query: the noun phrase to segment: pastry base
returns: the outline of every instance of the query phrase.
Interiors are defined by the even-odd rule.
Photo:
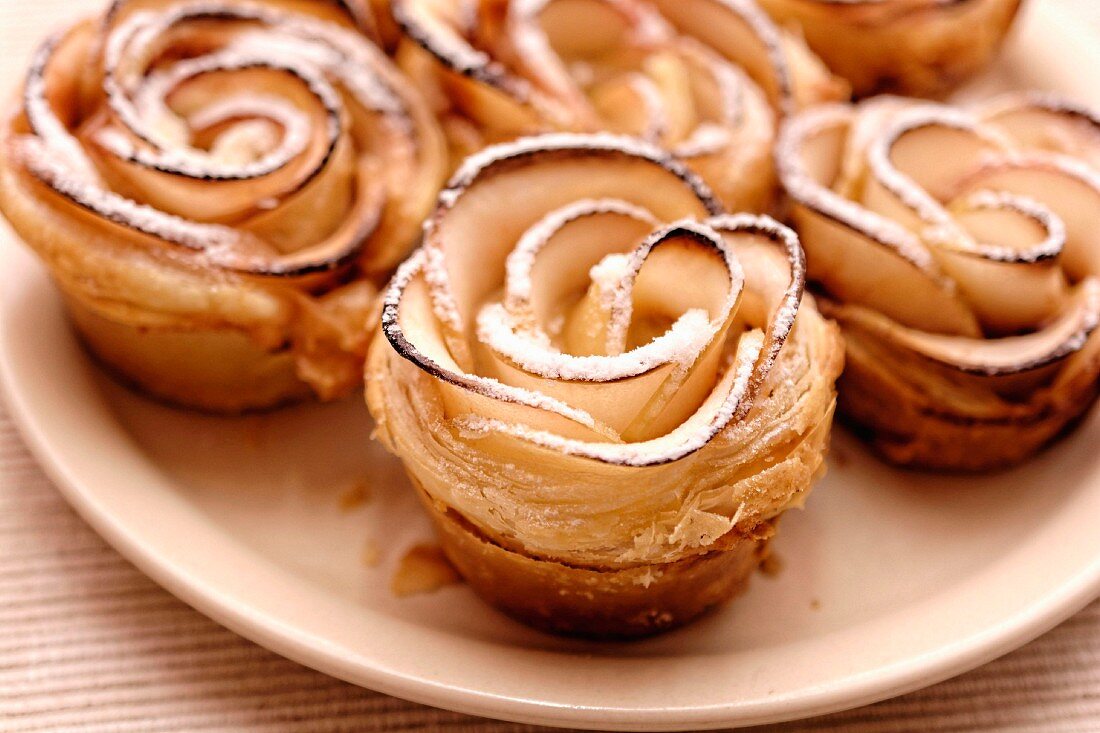
[[[66,302],[71,319],[82,341],[97,359],[121,379],[156,398],[179,406],[229,414],[269,408],[306,398],[313,392],[298,378],[293,357],[288,351],[266,351],[243,333],[222,329],[183,330],[132,326],[105,318],[71,296]]]
[[[445,554],[472,589],[487,602],[523,623],[557,634],[601,638],[637,638],[659,633],[685,624],[724,603],[745,590],[754,571],[767,556],[769,540],[774,533],[774,520],[757,527],[752,536],[732,537],[718,550],[673,562],[620,569],[597,569],[572,566],[535,558],[505,548],[485,537],[458,513],[435,502],[418,488],[418,493],[432,519]]]
[[[970,418],[934,408],[914,398],[900,381],[850,351],[845,370],[838,382],[838,404],[841,416],[857,433],[888,461],[906,467],[955,472],[979,472],[1007,468],[1024,461],[1072,429],[1097,399],[1100,388],[1096,375],[1100,368],[1100,356],[1093,350],[1088,367],[1080,371],[1077,378],[1059,386],[1058,390],[1047,397],[1042,407],[1028,414],[998,420]]]

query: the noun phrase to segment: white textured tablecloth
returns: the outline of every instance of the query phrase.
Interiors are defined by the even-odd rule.
[[[488,721],[420,706],[351,686],[287,661],[216,625],[158,587],[112,550],[70,510],[25,449],[6,412],[0,406],[0,731],[177,731],[250,730],[276,731],[419,730],[519,731],[542,729]],[[855,732],[992,730],[1005,731],[1100,731],[1100,605],[1099,601],[1039,640],[981,669],[914,694],[861,709],[771,729],[784,731],[836,729]],[[71,15],[76,0],[0,0],[0,81],[6,88],[42,29]],[[1069,4],[1100,32],[1100,4],[1090,0],[1031,0]]]

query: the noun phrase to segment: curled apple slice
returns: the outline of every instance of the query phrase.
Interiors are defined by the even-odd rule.
[[[224,0],[183,0],[171,3],[119,0],[100,19],[81,23],[43,43],[26,76],[20,106],[4,125],[0,170],[0,207],[28,242],[46,259],[70,301],[89,311],[78,324],[100,324],[112,334],[88,339],[106,361],[151,390],[175,401],[228,410],[269,404],[308,392],[305,381],[326,398],[352,390],[366,343],[360,328],[370,306],[367,298],[411,248],[447,170],[445,144],[429,109],[387,58],[360,33],[372,16],[364,3]],[[256,373],[278,373],[277,384],[250,388],[224,382],[228,368],[173,370],[142,335],[142,328],[158,328],[157,342],[188,351],[176,341],[225,342],[242,381]]]
[[[1011,94],[992,100],[980,110],[981,117],[1013,138],[1019,145],[1083,159],[1094,169],[1100,168],[1100,155],[1097,151],[1096,139],[1100,132],[1100,118],[1090,108],[1054,94],[1033,91],[1024,93]]]
[[[807,112],[791,121],[782,134],[779,172],[795,203],[793,214],[808,254],[810,274],[834,300],[825,309],[842,324],[849,344],[849,367],[842,390],[842,407],[893,461],[939,468],[984,469],[1022,460],[1046,443],[1093,402],[1100,365],[1096,336],[1100,242],[1096,238],[1100,200],[1100,175],[1092,165],[1100,148],[1100,127],[1086,110],[1045,97],[1010,97],[974,111],[894,100]],[[932,294],[917,302],[934,313],[910,312],[913,292]],[[944,328],[945,313],[966,314]],[[951,295],[937,304],[932,297]]]
[[[700,40],[746,71],[767,94],[773,106],[783,114],[792,114],[799,108],[824,101],[847,98],[848,90],[844,82],[830,74],[797,35],[786,33],[774,24],[753,0],[653,0],[656,6],[664,16],[685,34]]]
[[[972,309],[967,305],[916,232],[902,224],[866,208],[834,191],[833,187],[840,184],[848,130],[853,126],[854,114],[849,108],[836,106],[813,109],[800,114],[784,127],[777,150],[780,177],[795,206],[792,213],[807,253],[810,277],[823,285],[835,297],[843,301],[862,304],[886,314],[903,324],[933,332],[978,335],[980,329]]]
[[[559,131],[586,132],[607,131],[640,136],[676,152],[701,174],[727,207],[760,210],[768,207],[773,193],[774,173],[770,152],[776,117],[796,108],[796,74],[780,33],[760,11],[747,2],[699,4],[699,11],[714,12],[716,25],[704,34],[678,4],[655,4],[641,0],[512,0],[471,5],[458,0],[395,0],[394,13],[407,38],[397,53],[400,64],[438,106],[457,158],[483,146],[529,134]],[[841,93],[817,77],[829,78],[822,69],[799,63],[798,100],[833,98]]]
[[[772,533],[775,518],[800,502],[822,464],[842,358],[838,332],[803,295],[805,262],[795,233],[766,216],[725,214],[701,178],[665,149],[633,137],[558,132],[489,147],[466,161],[445,188],[425,227],[422,247],[399,271],[385,296],[380,330],[367,358],[367,401],[384,443],[401,458],[458,566],[480,594],[520,618],[561,631],[638,635],[687,621],[727,597],[753,564],[745,559]],[[494,592],[500,582],[531,587],[519,600]],[[667,606],[681,592],[708,602]],[[594,615],[590,599],[600,597],[603,610]],[[653,612],[672,621],[651,622]]]
[[[953,219],[961,228],[964,236],[952,237],[941,230],[932,247],[944,269],[961,288],[987,330],[995,334],[1018,333],[1055,316],[1064,307],[1068,288],[1066,276],[1060,264],[1066,239],[1064,223],[1045,207],[1025,197],[984,190],[952,202],[950,209]],[[934,230],[925,235],[935,238],[938,233]]]
[[[1066,240],[1061,258],[1063,268],[1072,279],[1079,279],[1100,271],[1100,232],[1096,228],[1093,214],[1100,205],[1100,174],[1095,170],[1063,156],[1049,156],[1029,154],[991,160],[978,171],[958,183],[959,193],[985,189],[1008,192],[1040,202],[1051,210],[1064,227]]]
[[[766,217],[724,214],[699,177],[662,149],[629,137],[558,133],[491,147],[467,161],[446,187],[425,229],[423,248],[400,270],[385,298],[380,335],[368,367],[368,402],[390,447],[401,455],[424,491],[486,532],[542,555],[597,563],[635,552],[653,559],[677,545],[633,538],[675,535],[679,502],[725,513],[727,531],[733,511],[721,475],[696,485],[676,480],[689,465],[723,466],[718,474],[746,477],[766,465],[807,477],[832,403],[829,383],[840,366],[835,333],[802,298],[805,267],[795,234]],[[563,493],[552,501],[581,504],[574,514],[546,514],[532,524],[526,499],[555,481]],[[601,537],[584,543],[584,561],[568,535],[580,517],[588,517]],[[475,466],[480,479],[475,497],[455,475]],[[764,515],[791,499],[781,488],[764,501]],[[673,501],[666,482],[676,482],[688,496]],[[727,466],[718,456],[741,456]]]

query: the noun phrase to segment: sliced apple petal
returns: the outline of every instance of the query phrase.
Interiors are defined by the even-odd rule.
[[[1100,323],[1100,280],[1090,278],[1077,286],[1063,312],[1055,319],[1043,327],[1025,335],[991,339],[978,339],[932,334],[904,327],[873,311],[862,308],[844,308],[842,325],[870,333],[883,342],[963,374],[998,380],[997,389],[1012,392],[1029,390],[1048,379],[1063,361],[1084,347],[1089,337]]]
[[[507,419],[581,440],[617,440],[617,434],[596,421],[587,413],[545,396],[464,371],[454,359],[433,310],[430,284],[426,281],[423,253],[419,253],[404,264],[392,282],[383,307],[382,320],[383,333],[399,355],[440,381],[447,416],[477,414],[495,414]]]
[[[977,120],[962,112],[942,106],[921,105],[905,107],[894,113],[885,130],[879,130],[866,151],[867,175],[861,197],[864,206],[917,232],[925,226],[950,226],[950,217],[940,203],[948,198],[961,178],[977,169],[991,153],[1005,149],[1001,141],[980,129]]]
[[[818,102],[848,97],[846,85],[830,75],[824,67],[800,42],[781,31],[756,4],[747,0],[655,0],[655,4],[663,16],[670,21],[683,33],[698,39],[747,72],[766,93],[773,107],[784,115],[793,114],[798,108]]]
[[[953,218],[961,227],[966,236],[932,242],[932,247],[943,267],[959,285],[980,318],[985,329],[994,334],[1008,334],[1029,330],[1044,323],[1061,310],[1065,303],[1069,287],[1058,261],[1065,243],[1065,227],[1047,208],[1031,200],[1014,195],[983,191],[952,203],[950,207]],[[927,235],[935,236],[934,230]]]
[[[646,210],[621,199],[584,200],[551,212],[526,231],[507,258],[503,305],[518,322],[552,335],[563,328],[549,328],[552,321],[566,318],[562,308],[589,289],[589,273],[608,255],[626,253],[657,226],[657,220]],[[569,353],[604,353],[601,347],[587,352],[569,349]]]
[[[662,465],[678,460],[702,448],[725,428],[736,414],[744,414],[740,408],[748,393],[754,366],[759,360],[763,344],[763,334],[757,330],[741,336],[733,362],[696,411],[671,431],[649,440],[629,444],[578,440],[550,430],[545,430],[495,417],[487,418],[474,414],[455,417],[457,426],[477,435],[507,435],[560,453],[592,459],[607,464],[638,467]]]
[[[870,211],[830,189],[841,173],[845,136],[853,116],[847,107],[831,106],[807,111],[785,124],[776,152],[781,180],[795,204],[792,214],[808,257],[809,275],[842,302],[861,304],[881,312],[900,323],[931,332],[975,336],[981,333],[976,317],[916,234],[894,221]]]
[[[698,126],[700,121],[697,116],[692,85],[692,71],[685,61],[677,54],[670,51],[652,54],[645,60],[643,67],[646,74],[652,81],[663,101],[662,108],[665,112],[665,123],[664,136],[667,143],[679,142],[687,138]]]
[[[1074,160],[1060,156],[1037,157],[1021,155],[991,162],[960,183],[958,192],[963,193],[985,189],[1014,193],[1041,202],[1065,225],[1066,240],[1061,259],[1062,265],[1070,279],[1076,281],[1095,273],[1100,273],[1100,229],[1095,224],[1095,212],[1100,210],[1100,173]]]
[[[610,132],[634,135],[656,143],[666,134],[667,126],[659,92],[654,82],[641,73],[628,73],[595,85],[588,90],[589,100]]]
[[[425,226],[425,245],[430,258],[446,270],[435,281],[439,316],[459,332],[472,322],[477,309],[500,286],[499,277],[516,242],[546,213],[578,201],[619,198],[649,211],[660,221],[675,221],[684,217],[702,218],[721,209],[702,182],[681,164],[660,149],[637,140],[610,135],[579,135],[560,133],[495,146],[466,160],[441,195],[441,205]],[[494,214],[494,226],[486,232],[482,217],[506,194],[510,210]]]
[[[1048,151],[1082,159],[1095,169],[1100,169],[1100,117],[1088,107],[1051,93],[1029,92],[1006,95],[994,100],[981,109],[983,119],[1005,132],[1019,145],[1025,148]]]
[[[712,217],[707,223],[721,234],[742,268],[746,285],[737,316],[739,323],[760,324],[764,331],[764,341],[741,409],[748,408],[773,367],[793,328],[806,283],[806,259],[796,233],[768,217],[740,214]]]

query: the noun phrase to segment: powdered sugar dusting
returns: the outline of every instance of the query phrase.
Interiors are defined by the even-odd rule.
[[[968,299],[983,327],[1025,335],[999,338],[943,337],[904,327],[875,314],[905,338],[889,336],[891,343],[957,370],[990,378],[1034,370],[1081,348],[1091,331],[1054,343],[1047,335],[1061,335],[1052,326],[1081,315],[1064,309],[1080,307],[1082,289],[1093,288],[1100,261],[1093,250],[1095,239],[1085,219],[1085,201],[1100,198],[1100,172],[1093,163],[1100,159],[1100,118],[1083,107],[1041,94],[1017,94],[985,104],[975,112],[935,104],[894,101],[888,109],[875,102],[807,111],[785,127],[777,154],[784,186],[798,203],[885,245],[883,218],[830,190],[827,182],[813,181],[804,160],[811,137],[861,118],[871,120],[861,127],[853,124],[844,130],[850,171],[845,169],[851,196],[858,196],[862,176],[891,194],[919,235],[930,255],[944,258],[945,265],[961,279],[956,291]],[[1050,298],[1063,313],[1053,320],[1050,310],[1036,309],[1014,320],[995,311],[1010,293],[993,294],[1007,264],[1018,278],[1030,267],[1038,278],[1054,276]],[[934,137],[926,144],[927,154],[964,155],[965,166],[952,158],[945,169],[935,170],[935,159],[919,160],[920,148],[905,157],[896,156],[897,145],[906,135],[926,133],[937,128],[957,132],[948,151],[936,151]],[[1016,214],[1020,223],[1007,216],[996,220],[995,227],[1038,227],[1044,235],[1036,242],[1030,230],[1002,230],[1005,241],[976,241],[978,236],[998,237],[998,230],[972,228],[982,220],[967,221],[966,216],[993,210]],[[1074,139],[1052,142],[1043,135],[1043,124],[1057,121],[1043,113],[1084,125],[1059,128]],[[920,175],[907,167],[925,165],[940,176],[934,194],[919,185]],[[867,137],[865,148],[854,138],[857,127]],[[1038,114],[1036,118],[1011,120],[1012,114]],[[967,256],[969,261],[946,258],[947,254]],[[837,161],[814,161],[827,169]],[[1028,351],[1046,350],[1041,356],[1027,356]],[[1061,274],[1048,268],[1061,266]]]
[[[326,167],[343,132],[344,91],[365,109],[398,120],[404,133],[413,134],[407,109],[391,83],[395,76],[384,56],[359,34],[331,22],[258,3],[211,0],[185,0],[164,7],[135,9],[116,24],[113,12],[103,24],[103,90],[109,115],[88,134],[102,160],[121,160],[135,167],[202,181],[257,180],[270,176],[304,155],[316,135],[326,142],[317,158],[296,169],[292,177],[274,178],[266,190],[257,187],[256,209],[277,209],[284,195],[303,187]],[[295,269],[327,266],[326,262],[310,263],[305,249],[282,261],[276,248],[227,226],[195,222],[111,192],[88,154],[51,107],[46,88],[46,71],[64,34],[42,45],[25,83],[24,105],[34,136],[18,144],[26,169],[66,199],[121,226],[197,251],[212,265],[261,273],[286,274]],[[172,108],[169,98],[183,85],[207,75],[256,69],[282,74],[306,90],[321,111],[315,116],[292,99],[277,96],[278,85],[264,85],[265,92],[233,91],[183,116]],[[183,34],[171,32],[189,22],[223,23],[226,32],[211,35],[220,45],[199,55],[173,60],[170,45]],[[207,149],[197,147],[193,139],[199,132],[224,124]]]
[[[47,101],[45,83],[45,68],[61,38],[57,35],[43,43],[36,53],[27,77],[24,92],[24,108],[33,131],[48,147],[57,152],[59,158],[68,162],[65,178],[72,178],[75,182],[92,185],[100,184],[101,179],[93,164],[79,143],[69,132],[52,111]]]
[[[761,344],[760,339],[746,336],[740,348],[733,379],[723,397],[716,405],[712,402],[705,403],[697,412],[670,433],[652,440],[633,443],[609,443],[587,442],[566,438],[553,433],[478,415],[460,415],[453,420],[455,426],[469,438],[476,438],[495,433],[508,435],[564,454],[587,458],[611,464],[636,467],[650,466],[673,462],[704,447],[740,412],[741,400],[747,396],[755,364],[759,356]]]
[[[846,126],[851,122],[853,113],[849,107],[842,105],[824,105],[801,113],[787,122],[783,127],[776,148],[777,167],[784,188],[795,201],[865,236],[871,241],[889,248],[900,257],[935,279],[943,279],[932,255],[915,234],[896,222],[879,215],[840,195],[813,179],[807,170],[802,157],[808,138],[840,125]]]
[[[478,318],[478,339],[525,370],[544,378],[592,382],[606,382],[636,376],[668,364],[687,365],[694,361],[704,348],[714,337],[716,330],[705,312],[697,309],[689,310],[674,322],[668,331],[642,347],[612,356],[576,356],[559,352],[519,331],[515,322],[501,304],[489,304],[480,311]]]
[[[525,316],[532,290],[532,269],[541,248],[570,221],[600,213],[621,214],[653,225],[653,214],[631,202],[631,181],[623,180],[623,197],[582,199],[551,210],[518,236],[501,275],[503,294],[478,306],[474,339],[512,367],[540,379],[608,385],[670,366],[669,375],[653,384],[679,383],[721,332],[737,346],[732,364],[716,373],[714,387],[697,410],[669,433],[650,440],[627,442],[583,408],[526,387],[517,387],[472,371],[448,369],[424,355],[453,348],[447,330],[464,333],[451,297],[445,246],[434,238],[456,233],[441,227],[453,210],[463,207],[463,195],[499,163],[536,168],[556,160],[526,154],[550,149],[567,156],[603,155],[609,150],[664,166],[667,159],[645,143],[604,135],[557,135],[498,146],[475,156],[460,168],[427,227],[424,247],[400,269],[384,299],[382,329],[397,354],[452,386],[507,403],[520,404],[568,418],[595,431],[603,439],[579,439],[519,421],[506,421],[493,412],[459,413],[451,422],[467,440],[500,433],[564,453],[618,465],[643,466],[673,461],[704,446],[733,421],[746,416],[759,387],[771,369],[793,325],[804,283],[804,264],[797,239],[791,231],[767,217],[721,215],[705,221],[682,220],[658,227],[629,253],[606,255],[590,272],[598,290],[612,292],[607,311],[617,311],[629,326],[634,281],[652,251],[665,244],[685,237],[718,253],[730,286],[716,313],[688,307],[666,330],[638,347],[594,355],[572,355],[556,349],[541,328],[532,328]],[[727,235],[757,236],[780,246],[789,264],[790,285],[783,295],[761,330],[728,332],[746,276]],[[419,326],[411,338],[402,321],[403,302],[417,278],[424,284],[414,291],[431,302],[417,302],[415,312],[422,314],[427,306],[443,326],[443,333]],[[690,177],[681,176],[682,183],[697,192]],[[414,339],[432,339],[419,345]]]
[[[629,255],[622,253],[612,253],[604,257],[589,270],[590,281],[595,285],[599,292],[602,310],[609,312],[613,309],[619,285],[630,276],[631,264],[631,259]],[[621,351],[621,345],[619,347],[613,351]]]
[[[656,226],[657,222],[651,212],[644,208],[621,199],[581,199],[549,213],[529,228],[522,236],[506,261],[506,303],[513,312],[519,309],[530,299],[532,290],[531,273],[538,255],[556,233],[565,225],[580,218],[600,214],[612,213],[630,217]]]
[[[239,242],[240,236],[236,230],[217,225],[195,223],[141,204],[100,188],[71,175],[71,168],[39,139],[27,137],[20,140],[17,149],[22,162],[34,175],[63,195],[79,205],[111,221],[192,249],[205,249],[214,257],[218,251],[226,251]]]

